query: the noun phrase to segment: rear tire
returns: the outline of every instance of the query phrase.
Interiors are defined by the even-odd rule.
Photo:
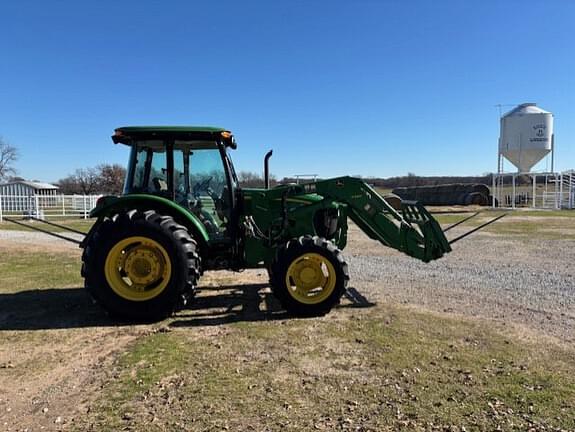
[[[289,241],[286,245],[278,250],[276,259],[272,265],[270,275],[272,290],[284,308],[291,314],[304,317],[325,315],[340,302],[340,298],[344,294],[349,279],[348,268],[341,251],[325,238],[318,237],[304,236]]]
[[[200,260],[195,241],[185,227],[176,223],[171,216],[162,216],[152,210],[144,212],[133,210],[104,220],[89,239],[83,254],[82,274],[85,279],[85,287],[97,303],[105,309],[111,317],[122,320],[137,321],[157,321],[170,315],[192,295],[200,275]]]

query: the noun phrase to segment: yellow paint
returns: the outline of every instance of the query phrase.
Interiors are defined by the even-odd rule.
[[[310,305],[319,304],[328,298],[334,291],[336,284],[336,275],[335,268],[329,260],[320,254],[314,253],[306,253],[294,260],[290,265],[286,273],[285,281],[288,291],[293,298],[301,303]]]
[[[168,285],[171,275],[172,269],[170,257],[164,247],[154,240],[140,236],[132,236],[124,239],[115,244],[109,252],[105,262],[105,277],[112,290],[122,298],[133,301],[146,301],[154,298],[161,294]]]

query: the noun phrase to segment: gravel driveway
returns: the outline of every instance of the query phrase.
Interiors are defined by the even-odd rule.
[[[59,248],[64,248],[67,246],[72,249],[78,249],[77,245],[40,232],[9,230],[0,230],[0,242],[7,241],[12,243],[16,242],[17,243],[29,245],[53,245]],[[68,233],[57,233],[77,240],[82,240],[84,236],[78,234],[66,232]]]
[[[351,279],[350,286],[354,287],[372,302],[384,301],[421,306],[428,309],[494,319],[504,323],[516,323],[557,337],[564,341],[575,343],[575,240],[542,240],[496,236],[485,233],[478,233],[453,245],[453,252],[439,260],[426,264],[381,246],[361,234],[356,228],[352,228],[349,247],[344,251],[350,267]]]

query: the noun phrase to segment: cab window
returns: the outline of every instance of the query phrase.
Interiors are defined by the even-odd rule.
[[[226,174],[219,149],[215,148],[193,149],[194,150],[178,149],[174,150],[174,176],[176,201],[181,205],[185,206],[197,216],[206,228],[211,238],[219,239],[224,237],[230,217],[229,194],[227,186]]]
[[[134,147],[135,155],[133,180],[131,185],[126,185],[125,193],[146,193],[169,196],[169,188],[167,174],[167,161],[166,152],[161,142],[144,142]]]

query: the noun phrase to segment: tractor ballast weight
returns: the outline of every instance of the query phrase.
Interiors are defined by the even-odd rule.
[[[131,320],[156,320],[167,316],[193,297],[198,280],[205,270],[267,268],[272,290],[287,312],[301,316],[322,315],[338,304],[349,279],[348,267],[341,252],[347,243],[348,217],[372,239],[425,262],[432,261],[451,251],[450,245],[437,222],[424,207],[415,202],[402,202],[401,209],[397,211],[369,185],[357,178],[342,177],[294,185],[283,185],[270,189],[267,180],[265,189],[240,188],[229,153],[236,145],[232,133],[220,128],[194,127],[125,127],[116,130],[112,140],[132,147],[123,196],[102,197],[90,215],[98,219],[80,246],[84,247],[82,272],[86,287],[95,300],[114,317]],[[266,181],[268,176],[269,151],[265,160]]]

